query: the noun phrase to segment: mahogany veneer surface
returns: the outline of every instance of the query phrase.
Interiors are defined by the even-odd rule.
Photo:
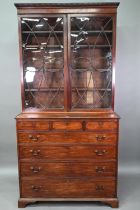
[[[99,200],[103,198],[114,198],[114,202],[116,203],[117,191],[117,155],[118,133],[118,127],[119,117],[114,114],[111,118],[109,114],[105,114],[106,118],[102,118],[101,115],[96,113],[96,117],[92,118],[84,118],[84,116],[81,118],[72,116],[68,119],[64,116],[59,120],[54,115],[48,114],[48,117],[44,118],[44,114],[39,113],[39,118],[34,116],[34,118],[28,118],[28,114],[22,114],[17,116],[17,129],[18,147],[19,161],[20,185],[20,192],[21,198],[27,199],[34,198],[37,200],[48,198],[53,199],[83,199],[98,198]],[[106,202],[112,205],[111,202]]]

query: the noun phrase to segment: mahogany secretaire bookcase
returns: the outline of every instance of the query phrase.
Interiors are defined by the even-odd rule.
[[[114,111],[115,71],[116,25],[116,13],[119,3],[60,4],[54,4],[15,4],[17,9],[19,24],[19,36],[20,58],[21,79],[22,113],[16,117],[18,153],[20,195],[19,202],[19,207],[24,207],[28,204],[38,201],[99,201],[109,204],[113,207],[118,207],[117,190],[118,141],[119,117]]]

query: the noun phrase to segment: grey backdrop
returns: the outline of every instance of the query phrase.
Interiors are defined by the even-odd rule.
[[[121,0],[118,10],[117,29],[117,45],[116,68],[116,83],[115,106],[115,111],[121,116],[120,127],[119,161],[119,176],[120,184],[119,191],[122,207],[129,207],[133,208],[134,204],[140,207],[138,196],[138,191],[133,191],[139,189],[136,183],[140,176],[140,116],[140,107],[139,109],[140,101],[140,0]],[[0,190],[2,201],[2,205],[8,209],[16,209],[16,200],[18,196],[17,169],[16,142],[15,122],[14,117],[21,112],[20,80],[19,58],[18,49],[18,31],[16,11],[13,0],[0,0],[0,184],[7,183],[7,185],[0,186]],[[58,205],[50,204],[48,208],[64,208],[69,206],[66,204]],[[91,204],[83,204],[84,208],[92,208],[98,206]],[[48,1],[30,1],[20,0],[15,2],[46,2]],[[81,208],[80,204],[74,204],[76,205],[68,204],[73,208]],[[129,202],[133,200],[134,203],[123,205],[123,201],[127,200]],[[39,208],[45,208],[45,205],[40,205]],[[87,2],[85,1],[71,1],[70,2]],[[103,0],[100,2],[114,2],[112,1],[107,1]],[[47,2],[58,2],[52,0]],[[94,1],[86,0],[89,2],[96,2]],[[63,0],[59,2],[67,2]],[[100,208],[104,208],[101,205]]]

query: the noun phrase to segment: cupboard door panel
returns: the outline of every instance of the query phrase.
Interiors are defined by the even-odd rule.
[[[70,18],[70,62],[71,83],[72,103],[72,109],[85,109],[106,108],[111,108],[112,86],[112,46],[113,40],[112,42],[113,32],[113,22],[112,17],[96,16],[89,15],[75,15],[77,16],[71,15]]]
[[[38,109],[44,110],[49,109],[64,109],[64,92],[66,91],[64,87],[64,23],[65,15],[58,15],[56,16],[33,17],[27,18],[29,17],[23,17],[21,22],[22,34],[22,51],[23,57],[24,63],[23,61],[24,92],[24,96],[25,100],[24,103],[25,109],[31,110]]]

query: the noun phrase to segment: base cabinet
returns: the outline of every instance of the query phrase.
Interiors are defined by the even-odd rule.
[[[109,114],[107,119],[102,118],[82,119],[73,118],[68,120],[64,117],[60,120],[56,119],[48,119],[46,118],[41,120],[36,118],[28,118],[29,114],[22,114],[17,117],[17,133],[19,162],[20,184],[20,194],[21,198],[19,201],[19,207],[24,206],[29,203],[37,201],[57,200],[59,201],[63,200],[84,201],[95,200],[108,203],[113,207],[118,205],[117,196],[117,156],[118,134],[119,119],[115,113],[111,119]],[[39,118],[40,118],[44,114],[39,114]]]

